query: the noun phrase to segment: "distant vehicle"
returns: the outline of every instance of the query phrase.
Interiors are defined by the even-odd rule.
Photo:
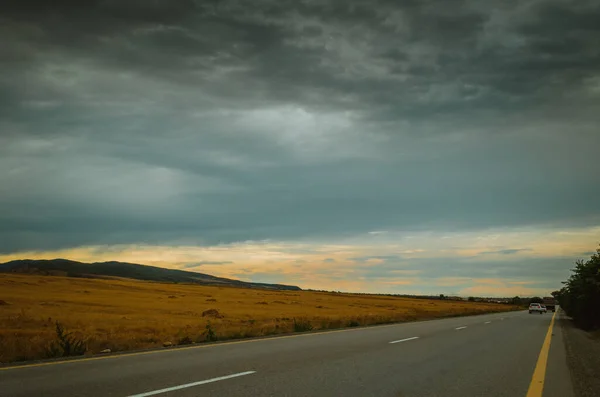
[[[545,309],[543,309],[541,304],[537,303],[531,303],[529,306],[529,314],[536,312],[540,314],[543,314],[545,311]]]
[[[555,298],[551,297],[544,297],[543,299],[543,303],[546,307],[547,309],[553,311],[551,312],[555,312],[556,308],[556,302]]]
[[[542,308],[544,313],[548,312],[547,311],[547,310],[546,306],[542,304],[541,307]]]

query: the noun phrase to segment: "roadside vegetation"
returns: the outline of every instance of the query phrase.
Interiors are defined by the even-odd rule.
[[[0,362],[5,363],[26,360],[82,355],[171,346],[250,337],[369,325],[505,311],[516,308],[507,304],[429,299],[413,299],[393,296],[306,291],[284,291],[152,282],[123,279],[90,279],[34,275],[0,274]]]
[[[586,330],[600,330],[600,249],[599,247],[589,260],[585,261],[581,260],[576,261],[575,266],[569,279],[563,283],[564,287],[553,293],[560,305],[573,320],[576,325]]]

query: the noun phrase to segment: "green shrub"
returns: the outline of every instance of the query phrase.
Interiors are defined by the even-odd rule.
[[[208,342],[214,341],[218,340],[218,338],[215,331],[212,328],[210,322],[208,322],[206,326],[206,331],[204,332],[205,340]]]
[[[56,328],[56,340],[51,342],[45,349],[45,357],[52,358],[84,355],[87,350],[86,342],[82,339],[76,337],[71,332],[67,332],[61,324],[57,320],[55,324]]]

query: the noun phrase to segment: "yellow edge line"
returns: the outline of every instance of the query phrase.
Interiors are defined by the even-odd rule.
[[[552,318],[547,332],[539,355],[538,359],[526,397],[542,397],[543,390],[544,386],[546,369],[551,341],[552,335],[552,330],[557,312],[555,312]]]

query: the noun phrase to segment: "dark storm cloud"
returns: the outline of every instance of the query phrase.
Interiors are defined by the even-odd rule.
[[[94,244],[186,242],[203,245],[248,240],[335,237],[381,229],[448,230],[535,225],[550,227],[597,225],[600,217],[597,150],[600,95],[599,6],[597,2],[548,0],[528,3],[463,1],[460,6],[441,1],[374,2],[110,1],[84,2],[5,2],[0,18],[0,169],[0,252]]]
[[[396,261],[401,259],[401,257],[396,255],[378,255],[374,256],[370,256],[358,257],[349,258],[349,260],[357,262],[366,262],[373,259],[377,260],[390,261]]]
[[[181,267],[185,269],[199,267],[205,265],[219,265],[230,264],[234,262],[228,261],[201,261],[199,262],[198,262],[186,264],[182,266]]]
[[[388,261],[376,267],[370,266],[356,268],[355,273],[370,279],[377,278],[412,277],[416,276],[429,281],[447,277],[452,277],[466,280],[471,279],[489,279],[511,281],[527,280],[532,282],[549,284],[552,288],[556,288],[561,284],[556,280],[563,280],[568,277],[574,262],[573,257],[557,256],[556,257],[514,258],[499,260],[491,260],[482,257],[464,258],[451,257],[441,258],[416,258],[399,261]]]
[[[523,252],[531,251],[531,249],[501,249],[503,250],[489,251],[485,251],[480,254],[495,254],[508,255],[512,255]]]

